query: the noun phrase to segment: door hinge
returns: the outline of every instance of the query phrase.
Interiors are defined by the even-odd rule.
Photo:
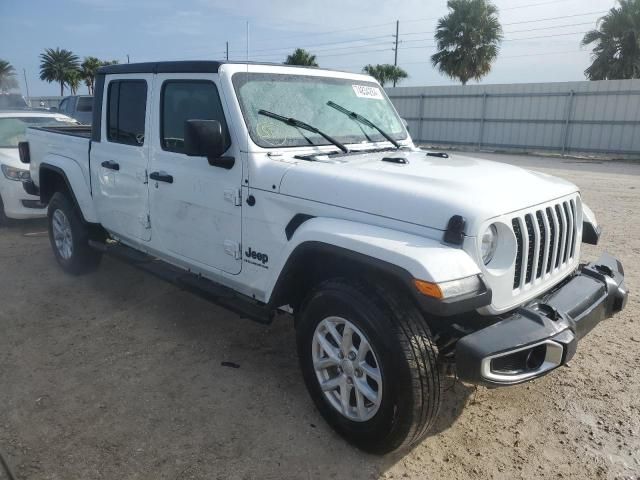
[[[225,190],[224,192],[224,196],[225,200],[230,202],[235,206],[240,206],[242,202],[242,196],[241,189],[236,189],[234,190]]]
[[[224,240],[224,248],[226,253],[234,258],[234,259],[238,260],[242,258],[241,245],[237,242],[229,240]]]

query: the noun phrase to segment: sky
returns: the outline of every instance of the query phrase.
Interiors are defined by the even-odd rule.
[[[46,48],[60,47],[73,51],[81,58],[90,56],[127,63],[127,54],[131,62],[191,59],[224,60],[227,40],[230,60],[246,60],[248,47],[250,60],[280,62],[296,47],[306,48],[316,55],[320,67],[360,72],[365,64],[394,63],[395,22],[399,20],[398,64],[410,74],[399,86],[449,85],[458,83],[439,73],[430,63],[430,57],[435,51],[433,35],[438,18],[447,13],[446,0],[369,0],[356,2],[348,0],[64,0],[0,0],[0,59],[8,60],[16,69],[23,94],[26,94],[24,72],[31,96],[59,95],[59,86],[41,81],[39,77],[39,54]],[[500,54],[489,75],[480,80],[482,84],[576,81],[585,79],[583,72],[590,62],[590,49],[580,47],[580,41],[586,31],[595,27],[598,19],[617,3],[613,0],[494,0],[505,33]],[[83,85],[79,93],[87,93]]]

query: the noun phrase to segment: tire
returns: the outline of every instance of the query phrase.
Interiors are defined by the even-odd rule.
[[[4,206],[1,196],[0,198],[0,227],[4,227],[8,225],[9,221],[8,218],[5,213]]]
[[[371,453],[382,454],[414,445],[424,438],[437,416],[441,401],[440,373],[438,363],[438,352],[426,322],[408,296],[387,286],[359,283],[343,279],[332,279],[324,282],[314,289],[302,304],[297,321],[297,339],[298,353],[304,379],[311,396],[323,417],[337,432],[358,448]],[[344,339],[347,328],[353,331],[351,349],[360,352],[364,342],[369,344],[372,354],[362,358],[345,357],[345,351],[337,351],[340,367],[332,366],[336,359],[326,352],[337,347],[331,324]],[[340,382],[340,387],[325,394],[320,384],[322,380],[327,389]],[[349,392],[346,409],[342,394],[343,386]],[[314,357],[321,369],[317,371],[314,365]],[[361,391],[369,394],[370,398],[357,392]],[[353,359],[351,366],[345,359]],[[358,394],[365,400],[361,404]]]
[[[50,243],[57,261],[64,271],[70,274],[79,275],[95,271],[100,264],[102,253],[90,247],[88,243],[89,237],[89,231],[76,208],[65,193],[56,192],[51,199],[48,208],[48,227]]]

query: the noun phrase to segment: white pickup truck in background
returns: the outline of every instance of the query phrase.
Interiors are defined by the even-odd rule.
[[[461,381],[498,387],[533,380],[566,363],[575,354],[578,341],[599,322],[624,308],[627,297],[622,264],[606,254],[590,265],[579,264],[581,242],[597,243],[600,230],[575,185],[557,178],[503,164],[417,149],[383,89],[369,76],[316,69],[228,62],[189,61],[117,65],[100,68],[96,81],[92,127],[30,128],[21,159],[31,167],[30,191],[47,203],[52,250],[63,269],[76,275],[94,270],[105,251],[258,321],[270,322],[276,310],[285,308],[294,314],[301,370],[313,400],[326,420],[347,439],[366,451],[382,453],[417,443],[427,434],[442,404],[442,364],[453,364]]]
[[[41,204],[39,196],[27,193],[24,187],[25,183],[30,181],[29,168],[20,162],[18,147],[19,143],[25,140],[25,134],[28,126],[61,126],[78,124],[75,120],[61,114],[26,108],[14,109],[0,109],[0,227],[6,224],[8,219],[25,219],[42,217],[46,216],[46,204]]]

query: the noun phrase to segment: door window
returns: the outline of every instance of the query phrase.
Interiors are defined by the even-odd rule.
[[[184,124],[186,120],[194,119],[205,120],[217,120],[221,123],[223,132],[227,139],[226,145],[230,145],[230,139],[218,91],[215,84],[209,81],[166,81],[162,86],[161,100],[160,139],[163,150],[184,153]]]
[[[108,92],[107,121],[107,137],[110,142],[139,146],[144,145],[145,123],[147,96],[147,83],[143,80],[123,80],[110,82]]]

